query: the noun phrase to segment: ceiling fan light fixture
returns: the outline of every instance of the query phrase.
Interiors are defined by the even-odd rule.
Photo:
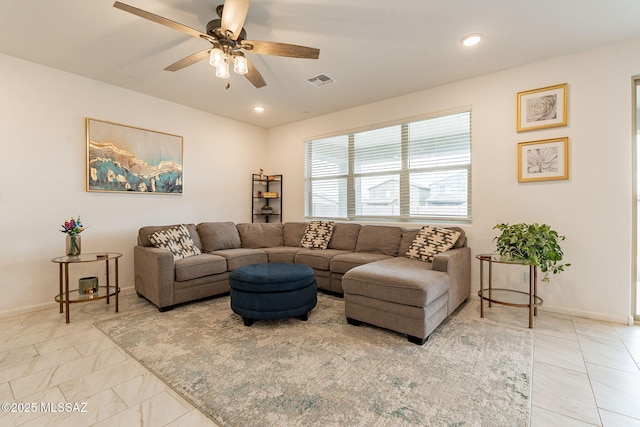
[[[218,67],[224,60],[224,52],[219,48],[215,47],[211,49],[210,54],[210,58],[209,62],[213,67],[218,68]]]
[[[248,64],[246,58],[242,55],[236,55],[238,56],[234,56],[234,72],[238,74],[242,74],[243,75],[248,73]]]
[[[229,65],[226,60],[223,59],[220,63],[216,69],[216,73],[215,74],[218,78],[225,79],[229,78],[230,76],[229,69]]]

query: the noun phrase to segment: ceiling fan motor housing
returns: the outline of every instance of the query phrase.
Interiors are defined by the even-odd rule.
[[[225,39],[227,38],[221,28],[221,19],[216,19],[209,21],[206,27],[206,33],[211,36],[217,39]],[[239,36],[236,41],[238,42],[246,39],[246,32],[243,27]]]

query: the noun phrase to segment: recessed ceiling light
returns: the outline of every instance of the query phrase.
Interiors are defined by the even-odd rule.
[[[477,33],[473,34],[470,34],[463,37],[460,42],[463,46],[470,47],[475,45],[479,43],[482,39],[482,35]]]
[[[254,111],[258,112],[262,112],[266,109],[264,107],[260,106],[255,106],[253,107]]]

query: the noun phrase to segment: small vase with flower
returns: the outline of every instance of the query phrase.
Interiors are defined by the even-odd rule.
[[[66,256],[79,256],[81,253],[81,238],[80,233],[85,229],[82,224],[80,217],[79,215],[77,219],[71,218],[69,221],[65,221],[60,231],[66,234]]]

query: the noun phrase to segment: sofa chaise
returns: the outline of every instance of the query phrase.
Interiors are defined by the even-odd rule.
[[[429,262],[405,256],[421,231],[397,226],[332,223],[332,232],[325,249],[310,249],[299,246],[309,227],[309,222],[261,223],[205,222],[196,225],[190,224],[142,227],[138,233],[138,243],[134,248],[135,288],[138,294],[153,303],[160,311],[171,309],[175,305],[229,292],[229,272],[247,265],[272,262],[301,264],[311,267],[315,272],[318,289],[334,294],[344,296],[346,317],[350,324],[358,325],[362,322],[406,334],[410,341],[422,344],[432,331],[470,295],[470,250],[467,246],[464,230],[457,227],[445,228],[457,233],[452,247],[434,255]],[[158,245],[158,236],[168,231],[174,231],[179,227],[193,248],[181,257]]]

